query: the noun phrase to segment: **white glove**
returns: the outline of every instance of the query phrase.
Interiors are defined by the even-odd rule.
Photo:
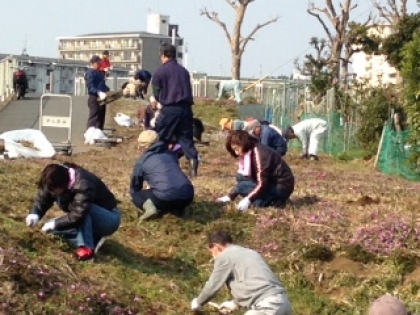
[[[161,103],[158,102],[157,105],[157,109],[160,110],[164,107],[162,106]]]
[[[194,298],[191,303],[191,310],[194,311],[200,311],[202,307],[200,307],[202,306],[198,304],[197,299],[198,298]]]
[[[238,306],[235,302],[234,300],[230,300],[232,301],[227,301],[220,304],[218,308],[220,312],[221,311],[225,311],[224,313],[230,312],[234,312],[234,311],[238,310]]]
[[[250,205],[251,205],[251,201],[247,198],[249,197],[246,197],[242,199],[238,204],[237,209],[241,211],[247,211]]]
[[[36,214],[29,214],[26,218],[26,225],[29,227],[33,227],[37,225],[39,221],[39,216]]]
[[[150,103],[152,103],[156,102],[156,100],[154,96],[152,94],[152,97],[151,95],[149,99]]]
[[[231,202],[231,198],[228,196],[225,196],[217,198],[217,200],[215,201],[222,203],[226,203]]]
[[[100,91],[99,90],[98,95],[100,99],[100,100],[104,100],[106,97],[107,96],[106,93]]]
[[[44,232],[49,232],[55,229],[55,220],[51,220],[47,222],[43,225],[42,230]]]

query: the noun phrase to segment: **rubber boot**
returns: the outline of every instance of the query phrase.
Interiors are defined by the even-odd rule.
[[[197,159],[193,159],[189,161],[190,163],[190,176],[192,177],[196,177],[198,174],[198,167],[199,161]]]
[[[151,199],[147,199],[142,206],[145,212],[144,213],[140,218],[141,222],[142,221],[154,218],[158,215],[158,211]]]

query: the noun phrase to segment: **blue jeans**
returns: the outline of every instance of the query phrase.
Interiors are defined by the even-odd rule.
[[[101,238],[107,236],[114,234],[119,228],[121,220],[121,213],[119,209],[115,209],[111,211],[103,208],[94,204],[93,204],[80,225],[76,228],[60,231],[53,231],[54,235],[62,236],[71,245],[77,248],[83,246],[94,249]]]
[[[280,189],[278,189],[276,185],[270,184],[265,190],[260,196],[260,197],[253,202],[253,205],[257,207],[267,207],[272,206],[277,203],[285,202],[290,197],[291,193],[285,191]],[[236,176],[237,183],[235,189],[235,190],[240,196],[245,197],[249,195],[256,187],[258,183],[254,180],[248,177],[244,176],[238,173]]]

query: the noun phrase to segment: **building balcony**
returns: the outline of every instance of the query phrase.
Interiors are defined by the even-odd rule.
[[[114,44],[112,45],[81,45],[70,45],[62,46],[64,45],[59,45],[59,52],[82,51],[103,50],[107,50],[111,51],[116,50],[139,50],[139,45],[130,45],[118,44]]]

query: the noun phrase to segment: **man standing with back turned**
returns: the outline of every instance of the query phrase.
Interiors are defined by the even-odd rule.
[[[163,106],[155,124],[155,131],[159,134],[160,140],[169,144],[175,138],[180,145],[190,163],[190,176],[197,176],[198,164],[198,153],[194,145],[193,136],[193,111],[192,113],[193,97],[189,72],[182,66],[177,63],[176,56],[176,49],[173,45],[163,44],[160,49],[162,65],[156,72],[152,78],[153,96],[156,100],[152,102],[152,107],[156,110],[158,102]]]

